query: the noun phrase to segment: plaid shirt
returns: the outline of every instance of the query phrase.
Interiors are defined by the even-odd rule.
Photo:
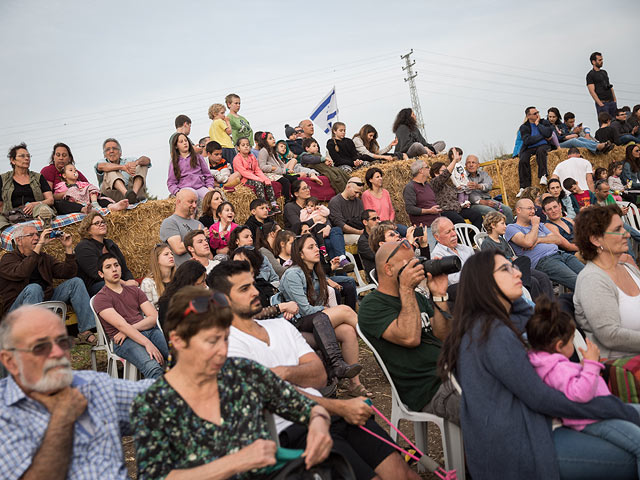
[[[129,478],[124,461],[121,440],[122,435],[130,434],[129,411],[135,397],[150,386],[154,380],[143,380],[136,382],[113,379],[106,374],[89,371],[75,371],[72,386],[78,389],[88,400],[87,409],[75,423],[73,441],[73,452],[69,467],[67,478],[71,480],[88,480],[103,479],[116,480]],[[26,472],[38,450],[49,424],[50,415],[43,405],[27,396],[15,382],[11,376],[0,381],[0,474],[0,478],[7,480],[20,478]]]

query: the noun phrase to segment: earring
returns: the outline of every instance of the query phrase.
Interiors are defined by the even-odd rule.
[[[604,248],[601,244],[598,248],[601,250],[604,250]]]
[[[165,368],[165,373],[168,372],[173,365],[173,356],[172,351],[173,353],[173,348],[171,340],[169,340],[168,343],[169,352]]]

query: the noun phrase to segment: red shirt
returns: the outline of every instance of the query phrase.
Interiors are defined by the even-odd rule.
[[[579,194],[574,194],[575,197],[577,202],[581,209],[583,207],[589,206],[591,205],[590,196],[590,192],[586,190]]]
[[[52,190],[54,190],[57,183],[64,182],[64,181],[59,172],[52,163],[43,168],[40,173],[46,180],[52,184]],[[88,182],[85,176],[78,170],[78,180],[81,181]]]

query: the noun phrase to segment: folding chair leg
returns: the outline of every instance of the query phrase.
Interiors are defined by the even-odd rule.
[[[415,443],[416,447],[426,455],[429,455],[428,448],[428,439],[427,422],[413,422],[414,431],[415,439]],[[418,466],[418,470],[424,470],[424,468],[419,462]]]
[[[90,354],[91,358],[91,366],[92,370],[97,371],[97,367],[96,352],[95,350],[91,350]]]
[[[456,475],[458,480],[465,480],[466,477],[464,452],[462,432],[459,426],[449,421],[445,420],[443,425],[442,438],[443,449],[445,460],[445,468],[448,470],[456,469]]]
[[[391,422],[396,428],[399,428],[399,422],[401,418],[400,412],[398,407],[396,405],[392,405]],[[397,434],[396,430],[390,427],[389,432],[391,438],[395,443],[397,439]]]

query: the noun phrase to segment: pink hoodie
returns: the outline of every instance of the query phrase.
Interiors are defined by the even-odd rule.
[[[589,360],[583,360],[583,365],[569,361],[565,356],[559,353],[550,353],[539,351],[530,351],[528,354],[530,362],[545,384],[564,393],[569,400],[581,403],[588,402],[597,396],[606,396],[611,394],[604,380],[600,375],[600,370],[604,367],[601,363]],[[563,425],[581,431],[586,425],[597,422],[597,420],[562,419]]]

